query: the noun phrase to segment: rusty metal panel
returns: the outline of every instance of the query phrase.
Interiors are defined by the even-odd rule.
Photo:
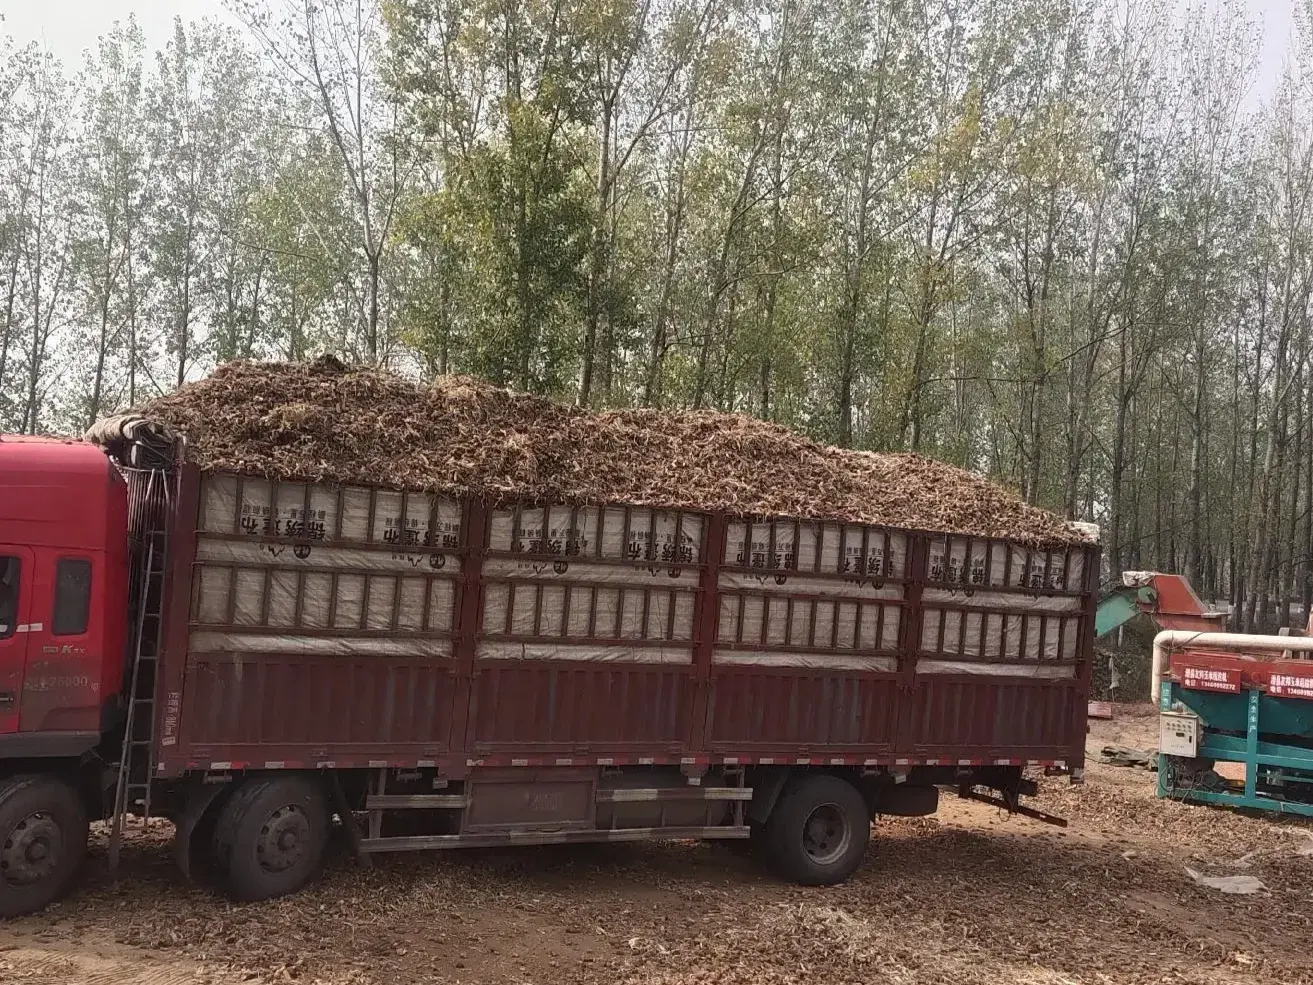
[[[738,670],[717,668],[711,700],[709,733],[711,749],[718,752],[769,749],[787,753],[793,750],[883,753],[895,748],[898,693],[896,676],[795,668],[753,668]]]
[[[522,661],[479,661],[472,712],[474,751],[555,752],[576,750],[605,755],[606,751],[679,751],[685,744],[689,730],[693,682],[692,668],[657,665]]]
[[[1071,735],[1072,703],[1085,707],[1085,696],[1075,681],[1062,681],[972,676],[927,675],[903,698],[908,704],[908,728],[899,745],[915,755],[951,759],[966,758],[1069,759],[1078,740],[1083,747],[1084,736]]]
[[[523,769],[479,770],[472,775],[470,791],[470,807],[463,817],[463,834],[480,834],[511,830],[578,830],[595,828],[597,810],[595,794],[598,771],[594,769],[572,769],[565,766],[545,769]]]
[[[331,758],[334,751],[377,749],[414,749],[433,754],[445,751],[454,680],[450,662],[421,657],[326,658],[315,654],[241,653],[192,653],[187,672],[182,706],[186,727],[179,754],[192,759],[317,761]]]

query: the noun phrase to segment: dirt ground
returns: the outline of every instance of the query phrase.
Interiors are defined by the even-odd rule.
[[[864,869],[841,888],[804,889],[779,883],[727,846],[682,843],[561,848],[391,857],[369,872],[337,857],[323,881],[295,898],[256,905],[232,905],[204,887],[185,885],[172,866],[166,826],[137,834],[127,848],[125,876],[114,883],[105,878],[103,844],[96,845],[88,879],[77,895],[43,914],[0,926],[0,983],[18,985],[170,985],[292,982],[369,985],[504,983],[511,985],[783,985],[789,983],[920,985],[1177,985],[1181,983],[1313,983],[1313,829],[1270,816],[1254,817],[1153,799],[1154,773],[1091,764],[1084,787],[1047,779],[1037,806],[1071,819],[1066,831],[949,797],[934,819],[880,820]],[[1157,722],[1147,709],[1120,709],[1117,721],[1091,723],[1090,758],[1107,743],[1154,748]],[[1255,875],[1266,888],[1254,896],[1229,895],[1193,883],[1187,867],[1205,875]]]

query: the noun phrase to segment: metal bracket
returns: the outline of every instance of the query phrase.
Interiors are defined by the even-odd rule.
[[[1067,819],[1055,816],[1029,807],[1023,806],[1013,797],[1010,804],[1007,799],[983,794],[971,788],[959,788],[959,797],[980,802],[1001,808],[1011,813],[1023,816],[1065,829],[1068,825]]]

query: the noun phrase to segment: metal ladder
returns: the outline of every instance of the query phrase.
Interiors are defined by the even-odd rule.
[[[146,484],[139,500],[133,504],[134,519],[146,528],[139,531],[142,555],[139,565],[140,579],[135,596],[137,603],[133,659],[129,685],[123,744],[118,767],[108,853],[110,871],[117,869],[127,814],[134,813],[145,824],[149,821],[155,723],[155,699],[158,688],[157,667],[163,641],[163,615],[165,599],[165,577],[168,546],[167,528],[169,492],[166,474],[159,471],[136,474]]]

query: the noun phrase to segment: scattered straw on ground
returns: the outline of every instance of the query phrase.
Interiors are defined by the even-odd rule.
[[[97,837],[90,880],[70,899],[45,913],[0,926],[0,981],[49,985],[172,985],[180,969],[211,985],[300,982],[342,985],[874,985],[1299,985],[1313,982],[1313,962],[1304,943],[1312,932],[1313,858],[1301,853],[1309,835],[1288,821],[1154,800],[1152,773],[1092,765],[1085,787],[1045,778],[1037,805],[1070,818],[1065,832],[946,795],[939,818],[878,821],[869,855],[855,877],[840,887],[809,889],[779,883],[729,847],[690,843],[556,847],[381,857],[374,871],[357,870],[339,850],[323,880],[293,898],[235,906],[203,886],[186,886],[172,865],[166,824],[129,838],[123,879],[105,877],[103,833]],[[1192,883],[1186,866],[1214,875],[1251,873],[1270,888],[1257,896],[1228,896]],[[121,967],[121,978],[79,977],[72,969]],[[1110,742],[1118,723],[1097,723],[1090,747]]]
[[[193,459],[205,469],[237,471],[271,478],[374,483],[499,500],[521,499],[579,504],[617,502],[666,508],[726,511],[738,515],[838,520],[1054,544],[1079,540],[1060,518],[1027,505],[1010,492],[966,471],[915,455],[854,452],[821,445],[784,428],[745,416],[704,411],[621,410],[596,413],[505,390],[465,377],[444,377],[427,387],[385,372],[348,369],[332,358],[304,365],[237,361],[220,367],[213,375],[142,406],[139,413],[188,437]]]

